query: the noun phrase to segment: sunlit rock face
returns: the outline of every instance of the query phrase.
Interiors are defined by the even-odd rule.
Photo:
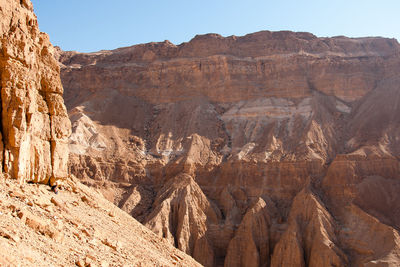
[[[99,188],[105,196],[160,235],[206,266],[387,266],[399,265],[399,214],[396,208],[399,193],[400,119],[400,46],[395,39],[375,38],[318,38],[309,33],[277,32],[264,31],[240,37],[224,37],[214,34],[202,35],[178,46],[166,41],[86,54],[58,51],[66,102],[72,123],[70,170],[88,184]]]
[[[50,43],[47,35],[39,31],[36,17],[33,12],[32,3],[28,0],[0,0],[0,78],[1,100],[1,139],[0,143],[2,172],[21,181],[29,181],[46,183],[50,180],[62,179],[68,176],[68,138],[71,132],[71,127],[63,99],[63,89],[60,78],[60,68],[54,57],[54,48]]]

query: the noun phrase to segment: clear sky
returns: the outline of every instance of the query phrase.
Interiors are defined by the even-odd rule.
[[[350,37],[373,36],[381,36],[400,39],[400,0],[242,0],[63,0],[32,0],[38,18],[41,31],[47,32],[50,36],[52,43],[59,46],[64,50],[74,50],[82,52],[90,52],[105,49],[110,49],[148,42],[169,40],[176,44],[188,41],[197,34],[212,33],[218,33],[224,36],[235,35],[239,36],[262,30],[269,30],[274,31],[281,30],[304,31],[310,32],[318,36],[330,36],[345,35]]]

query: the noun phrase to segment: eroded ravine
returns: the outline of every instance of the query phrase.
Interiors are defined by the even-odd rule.
[[[240,37],[222,37],[218,35],[197,36],[189,42],[176,46],[169,42],[144,44],[115,50],[86,54],[59,51],[66,103],[72,123],[70,170],[88,184],[100,189],[105,196],[145,224],[156,233],[207,266],[323,266],[396,265],[399,261],[399,216],[388,205],[395,207],[399,176],[399,116],[399,93],[400,47],[396,40],[381,38],[319,38],[307,33],[279,32],[260,32]],[[374,188],[375,184],[381,188],[394,188],[390,198]]]

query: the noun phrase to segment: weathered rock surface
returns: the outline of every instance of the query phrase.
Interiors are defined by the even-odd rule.
[[[225,261],[225,266],[251,266],[270,265],[270,240],[272,241],[270,234],[270,227],[272,223],[272,220],[276,218],[276,213],[274,205],[269,206],[263,199],[259,198],[257,202],[246,212],[235,234],[234,238],[230,241]]]
[[[145,225],[161,237],[166,238],[169,242],[188,254],[192,254],[201,263],[206,266],[214,266],[214,254],[207,237],[206,233],[211,224],[216,225],[220,219],[219,210],[209,202],[200,188],[188,174],[182,174],[169,180],[159,192],[153,204],[153,210],[146,220]]]
[[[400,142],[400,46],[396,40],[381,38],[319,38],[309,33],[275,32],[264,31],[240,37],[224,37],[214,34],[197,36],[189,42],[178,45],[165,41],[87,54],[58,51],[66,102],[73,127],[70,143],[71,153],[70,170],[87,184],[96,187],[109,199],[175,245],[208,266],[395,266],[399,264],[399,215],[398,211]]]
[[[108,201],[99,193],[81,184],[74,178],[69,176],[67,167],[68,155],[68,138],[71,132],[71,124],[64,103],[58,63],[54,57],[55,50],[50,44],[48,36],[39,31],[31,2],[27,0],[0,0],[0,80],[1,102],[0,150],[0,266],[193,266],[201,266],[197,262],[160,238]],[[36,183],[53,183],[58,179],[59,191],[57,195],[46,186]]]
[[[71,126],[63,100],[63,89],[60,78],[60,69],[57,62],[54,58],[54,49],[50,43],[47,35],[39,31],[36,18],[33,12],[32,3],[28,0],[0,0],[0,73],[1,103],[1,137],[0,148],[2,171],[21,181],[30,181],[46,183],[51,179],[55,180],[67,177],[68,147],[68,140],[71,130]]]
[[[337,227],[334,219],[329,213],[318,198],[312,193],[310,189],[303,189],[294,199],[288,221],[288,227],[276,246],[274,250],[271,266],[308,266],[312,267],[321,266],[348,266],[348,261],[345,255],[337,245],[338,242],[335,233]]]
[[[167,242],[139,223],[133,218],[108,201],[99,193],[95,189],[84,186],[74,176],[60,183],[60,191],[56,196],[46,185],[32,184],[20,184],[16,180],[0,178],[0,266],[7,266],[202,266],[192,258],[174,247]]]

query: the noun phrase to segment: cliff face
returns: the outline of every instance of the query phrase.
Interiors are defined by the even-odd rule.
[[[94,190],[86,187],[68,174],[68,138],[71,132],[71,124],[64,104],[59,65],[54,56],[55,50],[50,43],[47,35],[39,31],[31,2],[27,0],[0,0],[0,81],[1,103],[0,146],[0,266],[7,266],[139,266],[200,266],[197,262],[151,232],[133,218],[120,210]],[[60,193],[56,196],[48,187],[25,182],[52,183],[59,178]]]
[[[396,201],[399,195],[400,113],[400,46],[396,40],[381,38],[319,38],[307,33],[279,32],[261,32],[239,37],[223,37],[213,34],[197,36],[189,42],[176,46],[167,41],[87,54],[60,51],[61,74],[73,130],[70,140],[71,157],[70,170],[87,183],[100,189],[104,195],[157,233],[207,266],[319,266],[377,266],[399,264],[399,218]]]
[[[67,141],[71,131],[71,126],[63,100],[63,88],[61,83],[58,64],[53,55],[54,49],[50,43],[47,35],[39,31],[31,2],[27,0],[16,1],[0,0],[0,78],[1,100],[1,137],[0,148],[2,171],[11,177],[24,181],[47,183],[50,179],[54,180],[67,177],[68,147]]]

